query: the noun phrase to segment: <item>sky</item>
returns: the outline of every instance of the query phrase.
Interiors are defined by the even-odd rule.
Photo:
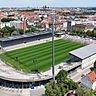
[[[49,7],[96,7],[96,0],[0,0],[0,7],[42,7],[43,5],[47,5]]]

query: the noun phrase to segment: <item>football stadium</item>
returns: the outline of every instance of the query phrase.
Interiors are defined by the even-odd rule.
[[[51,69],[52,67],[52,43],[51,41],[47,41],[46,43],[39,44],[32,46],[26,47],[11,51],[4,51],[1,55],[0,53],[0,57],[4,64],[3,67],[1,66],[2,70],[1,74],[3,74],[0,77],[1,77],[0,82],[1,86],[5,86],[15,88],[33,88],[33,86],[38,86],[38,85],[47,83],[53,77],[50,74],[50,73],[46,75],[47,74],[42,74],[45,72]],[[58,39],[54,41],[54,53],[55,65],[57,65],[63,62],[64,62],[70,58],[69,52],[76,49],[81,47],[85,45],[81,44],[80,44],[76,42],[71,41],[71,40]],[[12,46],[14,44],[15,40],[16,39],[12,40],[3,41],[4,45],[8,46]],[[41,39],[48,38],[52,36],[43,36],[43,38],[41,38],[42,35],[40,34],[41,35],[38,35],[37,34],[37,39],[35,34],[35,39],[38,40],[38,38]],[[28,38],[26,35],[23,39],[24,43],[26,41],[26,37],[28,41],[29,36]],[[19,38],[17,43],[22,41],[22,38]],[[5,64],[9,65],[5,68],[4,67],[6,66]],[[9,69],[11,70],[9,73]],[[14,75],[13,77],[13,73],[14,71]],[[34,37],[33,35],[32,40]],[[31,39],[29,42],[32,41]],[[34,39],[33,42],[35,41]],[[13,68],[10,68],[11,67]],[[4,70],[5,69],[7,70]]]
[[[8,52],[1,54],[1,59],[10,64],[15,68],[20,70],[23,69],[21,70],[25,72],[29,72],[31,73],[37,70],[41,72],[50,69],[52,60],[50,59],[52,58],[51,53],[52,53],[51,51],[52,47],[51,44],[52,46],[51,42],[47,42],[47,43],[40,44],[33,46],[25,48],[23,48],[16,50]],[[78,48],[82,47],[84,45],[80,44],[74,43],[68,40],[64,40],[60,39],[61,40],[56,40],[55,43],[55,55],[54,53],[55,57],[55,64],[58,64],[69,58],[69,51],[71,51]]]

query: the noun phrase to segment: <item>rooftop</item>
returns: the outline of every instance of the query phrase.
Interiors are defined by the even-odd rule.
[[[84,59],[89,57],[95,54],[96,54],[96,44],[92,44],[85,46],[81,48],[74,50],[68,53],[75,56],[81,59]]]
[[[87,74],[88,77],[91,82],[95,82],[96,80],[96,72],[95,71],[91,71],[91,72]]]

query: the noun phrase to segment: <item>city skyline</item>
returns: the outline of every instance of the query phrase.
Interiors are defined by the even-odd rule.
[[[0,7],[43,7],[41,6],[46,5],[50,7],[95,7],[96,5],[96,0],[73,0],[75,1],[71,0],[66,0],[68,1],[64,0],[33,0],[35,1],[31,0],[20,0],[18,3],[17,0],[0,0]]]

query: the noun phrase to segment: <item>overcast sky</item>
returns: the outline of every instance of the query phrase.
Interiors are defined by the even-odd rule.
[[[46,5],[50,7],[96,7],[96,0],[0,0],[0,7],[43,7],[41,6]]]

